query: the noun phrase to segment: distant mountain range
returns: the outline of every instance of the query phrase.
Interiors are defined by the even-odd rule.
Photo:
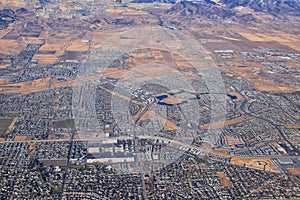
[[[228,8],[235,8],[239,6],[248,7],[252,9],[256,12],[266,12],[273,15],[278,16],[276,15],[286,14],[291,15],[300,16],[300,0],[237,0],[220,0],[219,2],[224,5]]]
[[[255,20],[251,14],[252,13],[241,14],[237,11],[241,8],[249,8],[256,12],[264,12],[278,17],[286,15],[300,16],[300,0],[208,0],[186,1],[164,0],[133,0],[133,2],[140,3],[145,3],[156,2],[174,4],[174,6],[167,13],[172,14],[179,13],[184,16],[189,15],[197,15],[206,16],[212,18],[216,16],[224,18],[229,17],[236,16],[241,19],[246,20]]]
[[[176,3],[168,12],[167,10],[167,14],[173,15],[177,13],[178,13],[183,16],[205,16],[209,18],[222,17],[222,18],[231,17],[235,15],[235,12],[222,6],[215,4],[217,3],[205,2],[206,1],[200,2],[182,1],[178,3]]]

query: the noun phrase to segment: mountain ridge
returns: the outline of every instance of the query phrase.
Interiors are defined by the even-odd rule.
[[[217,16],[222,18],[226,18],[234,16],[243,20],[249,21],[253,21],[254,19],[253,15],[249,12],[243,13],[239,13],[238,10],[242,8],[249,9],[255,12],[259,12],[269,14],[276,17],[283,17],[287,15],[292,16],[300,16],[300,0],[238,0],[240,1],[232,0],[210,0],[188,1],[162,0],[134,0],[131,2],[138,3],[164,3],[173,4],[170,10],[167,11],[168,14],[173,14],[177,12],[184,16],[205,16],[211,18]]]

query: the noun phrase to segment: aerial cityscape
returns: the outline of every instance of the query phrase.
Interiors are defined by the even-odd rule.
[[[140,0],[0,0],[0,199],[191,199],[300,199],[300,0],[294,0]]]

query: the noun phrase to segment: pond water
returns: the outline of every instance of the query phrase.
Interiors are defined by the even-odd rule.
[[[231,98],[233,100],[237,99],[237,96],[229,94],[226,95]]]

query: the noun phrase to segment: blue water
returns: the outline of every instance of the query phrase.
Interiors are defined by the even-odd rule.
[[[170,106],[174,106],[174,104],[170,104],[163,102],[159,102],[156,104],[161,105]]]
[[[232,100],[237,99],[237,96],[229,94],[226,95],[232,99]]]
[[[156,96],[156,98],[160,100],[160,101],[164,99],[168,98],[168,95],[163,95],[159,96]]]

